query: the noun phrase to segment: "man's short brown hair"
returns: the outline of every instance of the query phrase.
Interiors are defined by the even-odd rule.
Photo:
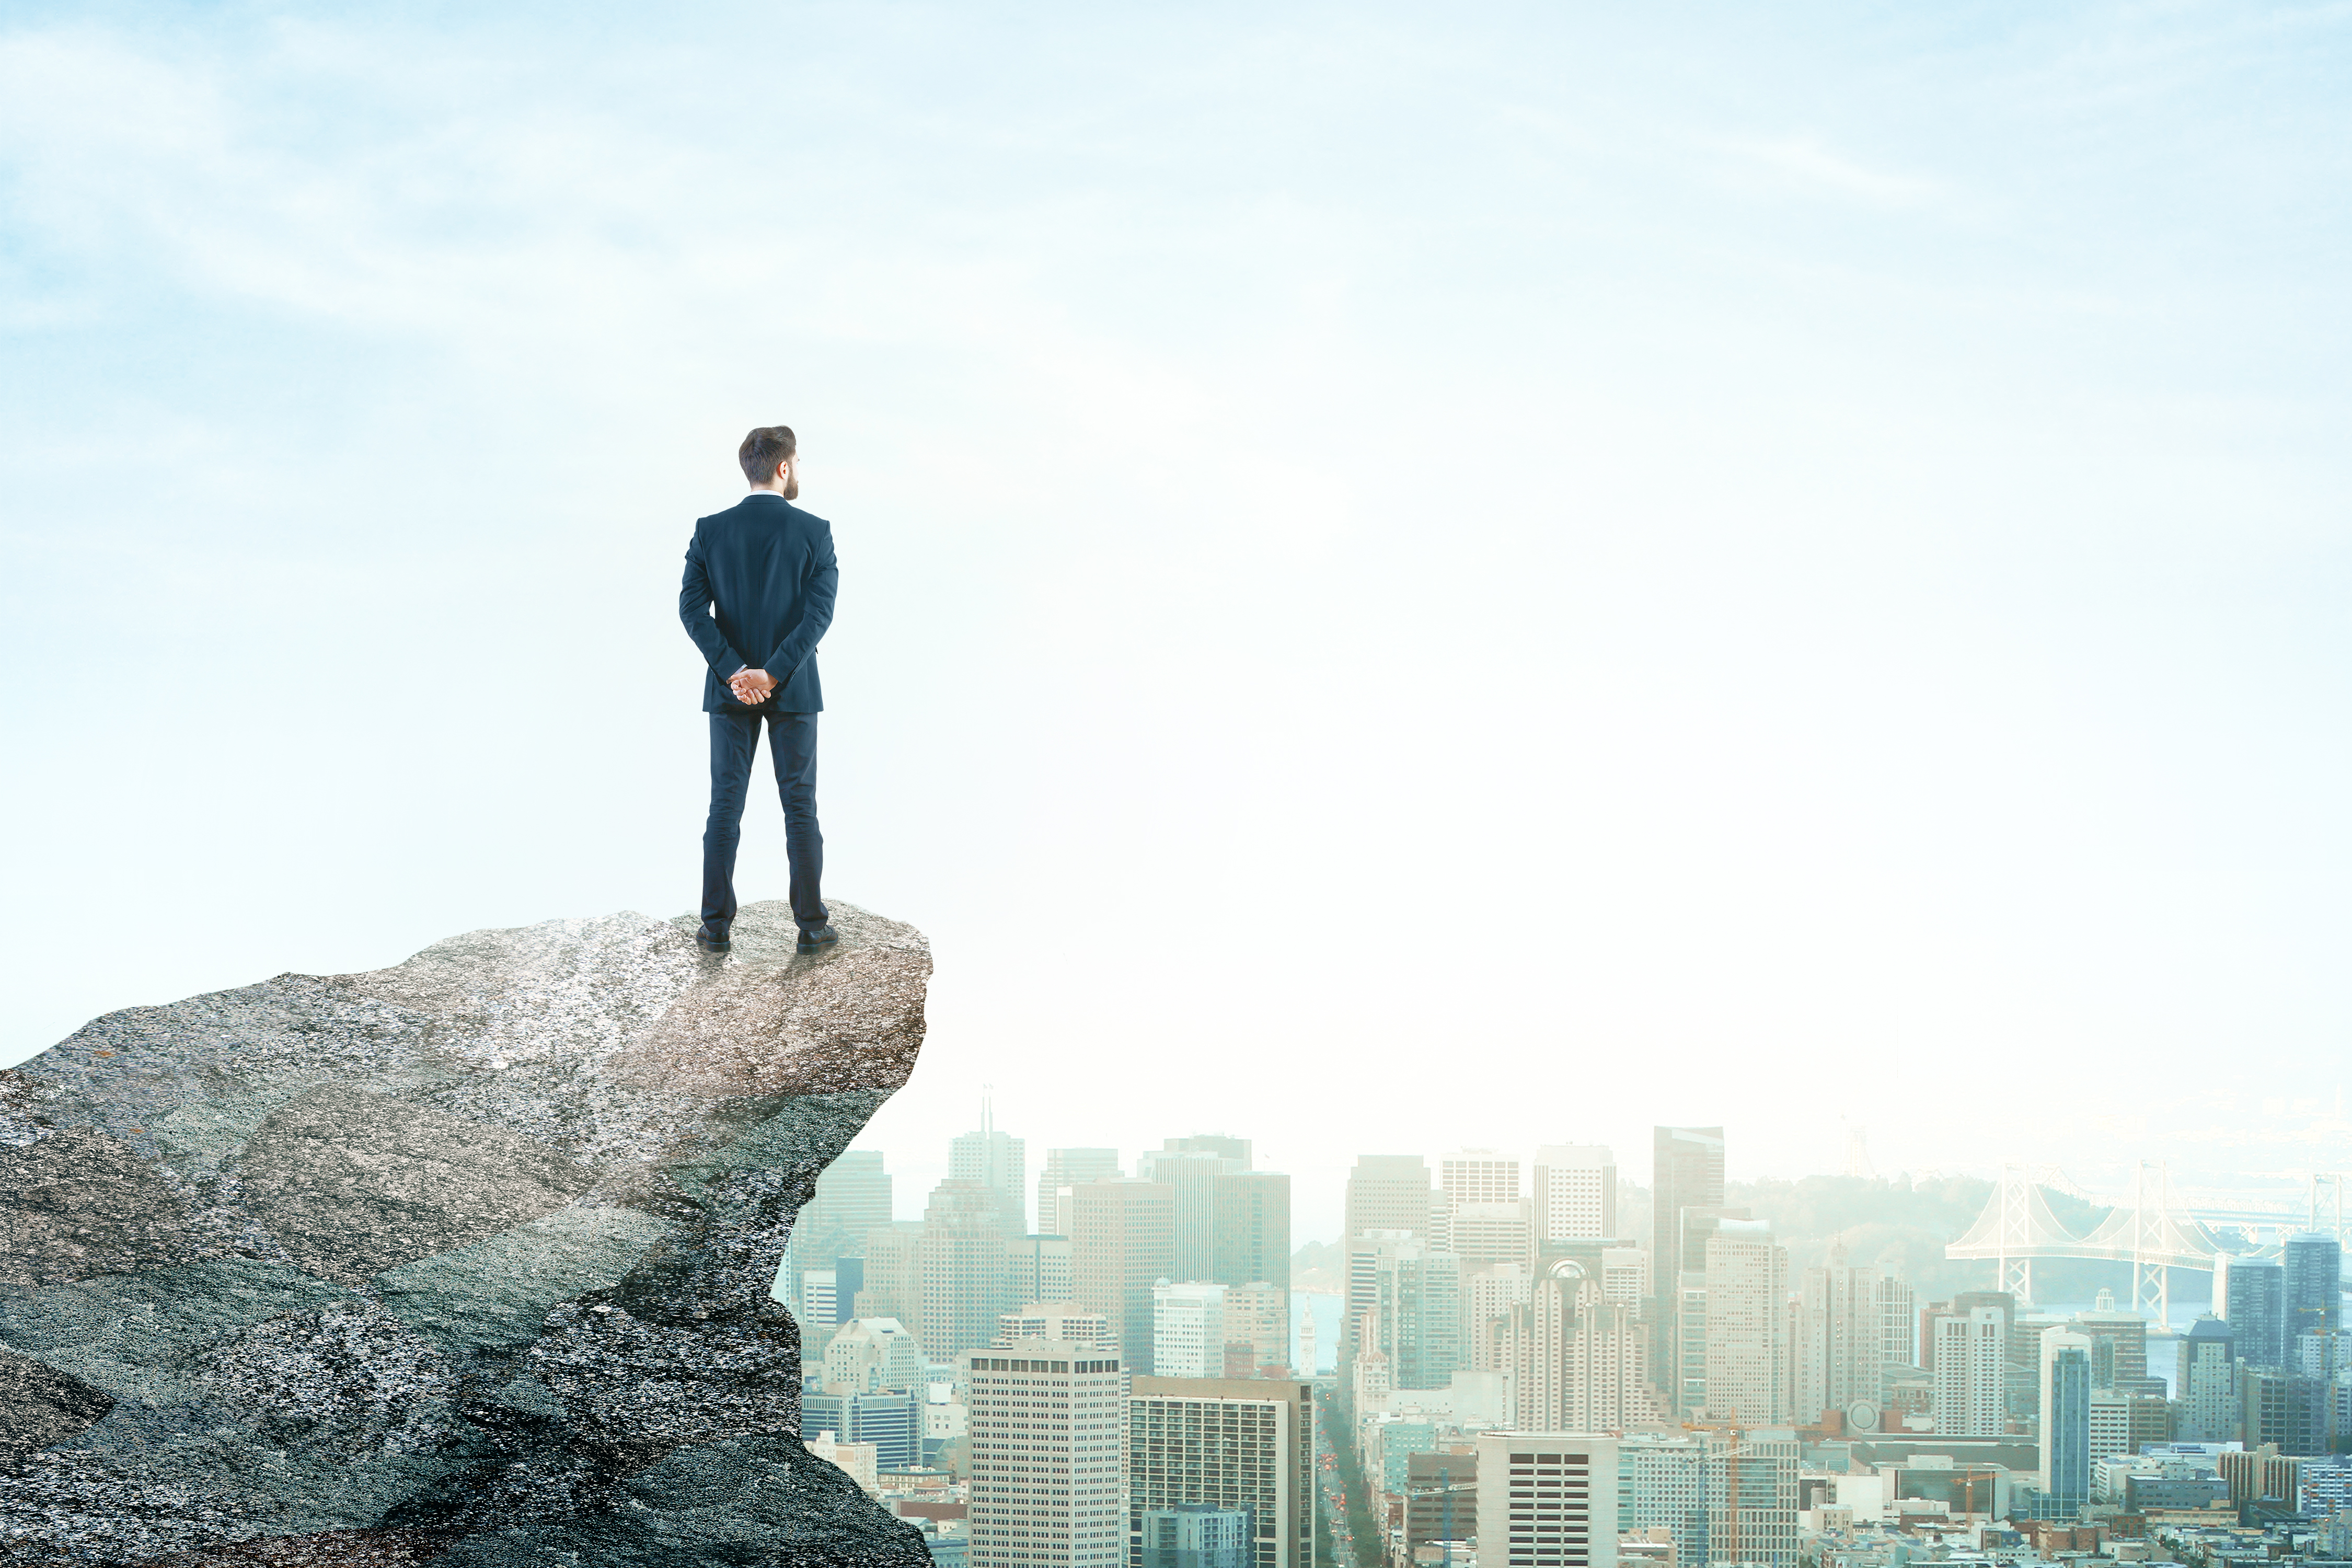
[[[753,428],[745,437],[739,450],[739,459],[748,480],[756,485],[772,481],[779,465],[795,456],[796,440],[793,431],[787,425]]]

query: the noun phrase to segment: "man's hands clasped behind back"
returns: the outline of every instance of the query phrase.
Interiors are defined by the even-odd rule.
[[[739,671],[730,678],[729,684],[736,700],[747,705],[756,705],[764,701],[772,694],[778,683],[763,669],[746,668]]]

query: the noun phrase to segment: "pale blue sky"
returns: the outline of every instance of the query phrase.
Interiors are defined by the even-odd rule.
[[[1356,1152],[1605,1139],[1641,1176],[1653,1121],[1727,1121],[1736,1174],[1836,1168],[1851,1116],[1889,1170],[2054,1160],[2095,1187],[2144,1152],[2205,1173],[2352,1164],[2337,1090],[2352,1031],[2347,346],[2349,7],[2338,5],[561,7],[12,5],[0,6],[0,805],[8,832],[4,1061],[35,1052],[94,1014],[294,970],[372,968],[463,928],[690,902],[701,805],[698,670],[670,604],[689,521],[733,500],[732,445],[752,422],[793,422],[845,563],[823,770],[834,892],[925,925],[941,957],[926,1066],[874,1131],[915,1200],[992,1081],[1001,1125],[1044,1149],[1229,1127],[1301,1175],[1301,1235],[1328,1230]],[[781,831],[755,811],[746,882],[781,892]]]

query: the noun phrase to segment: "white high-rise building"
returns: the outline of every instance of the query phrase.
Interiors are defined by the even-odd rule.
[[[1068,1300],[1073,1294],[1073,1244],[1066,1235],[1034,1234],[1006,1241],[1007,1276],[1005,1294],[1012,1302]]]
[[[796,1318],[802,1328],[804,1346],[827,1332],[840,1321],[837,1307],[837,1272],[829,1268],[809,1268],[802,1273],[801,1295]]]
[[[1611,1149],[1597,1145],[1547,1145],[1535,1154],[1533,1193],[1538,1241],[1607,1238],[1617,1235],[1616,1170]]]
[[[1618,1526],[1621,1535],[1664,1529],[1675,1542],[1680,1568],[1704,1568],[1709,1561],[1707,1547],[1711,1511],[1722,1481],[1721,1438],[1706,1432],[1628,1432],[1619,1439]]]
[[[1920,1363],[1917,1342],[1918,1321],[1916,1297],[1910,1286],[1903,1279],[1882,1274],[1877,1283],[1877,1299],[1882,1327],[1882,1374],[1889,1368],[1918,1366]],[[1887,1396],[1884,1385],[1877,1397],[1882,1401]]]
[[[1100,1148],[1050,1149],[1037,1183],[1036,1230],[1040,1234],[1068,1237],[1073,1235],[1070,1188],[1087,1182],[1118,1179],[1124,1175],[1115,1149]]]
[[[1532,1264],[1533,1253],[1528,1205],[1523,1199],[1507,1202],[1481,1202],[1460,1204],[1450,1211],[1447,1249],[1461,1258],[1465,1272],[1483,1270],[1502,1263]]]
[[[1251,1520],[1251,1568],[1313,1568],[1313,1413],[1310,1384],[1291,1380],[1203,1379],[1135,1378],[1130,1401],[1129,1452],[1129,1534],[1139,1556],[1145,1545],[1144,1514],[1188,1503],[1245,1511]]]
[[[1186,1279],[1209,1279],[1215,1272],[1216,1178],[1245,1170],[1245,1162],[1231,1155],[1195,1148],[1170,1148],[1139,1154],[1138,1178],[1168,1185],[1175,1194],[1173,1246],[1175,1278]]]
[[[996,1345],[1005,1345],[1027,1339],[1044,1339],[1084,1344],[1097,1351],[1113,1351],[1117,1346],[1106,1314],[1066,1300],[1030,1302],[1000,1317]]]
[[[1511,1314],[1514,1425],[1528,1429],[1617,1432],[1662,1421],[1664,1415],[1652,1393],[1648,1366],[1650,1336],[1627,1306],[1607,1300],[1601,1284],[1580,1264],[1564,1258],[1552,1263],[1533,1285],[1530,1301]]]
[[[1649,1296],[1652,1274],[1648,1252],[1639,1245],[1603,1248],[1601,1252],[1604,1292],[1610,1300],[1638,1309],[1644,1299]]]
[[[1885,1338],[1879,1277],[1875,1268],[1846,1265],[1843,1247],[1832,1245],[1828,1266],[1805,1269],[1795,1320],[1797,1331],[1791,1363],[1797,1386],[1793,1418],[1807,1426],[1818,1422],[1824,1410],[1845,1410],[1859,1401],[1876,1405],[1883,1397]]]
[[[856,1394],[923,1388],[925,1362],[919,1342],[893,1317],[856,1319],[841,1325],[824,1348],[824,1386],[829,1394]]]
[[[1440,1184],[1449,1209],[1457,1210],[1466,1204],[1517,1204],[1522,1196],[1521,1161],[1493,1150],[1466,1150],[1440,1158]]]
[[[1774,1426],[1786,1420],[1790,1385],[1789,1368],[1788,1255],[1774,1240],[1766,1221],[1722,1219],[1706,1241],[1705,1406],[1711,1419]]]
[[[2006,1430],[2005,1397],[2007,1323],[2004,1313],[1997,1307],[1980,1306],[1934,1320],[1935,1423],[1939,1436],[1998,1436]]]
[[[970,1562],[977,1568],[1121,1568],[1127,1557],[1127,1376],[1118,1355],[1069,1342],[1033,1340],[963,1352],[958,1363],[967,1412]]]
[[[1613,1437],[1573,1433],[1512,1432],[1481,1434],[1477,1440],[1477,1556],[1482,1568],[1616,1568],[1618,1539],[1617,1442]]]
[[[1226,1286],[1218,1283],[1193,1281],[1173,1283],[1163,1279],[1154,1287],[1153,1375],[1164,1378],[1223,1377],[1224,1371],[1225,1310]]]
[[[1464,1279],[1464,1308],[1465,1364],[1471,1370],[1484,1372],[1507,1371],[1511,1364],[1510,1313],[1528,1301],[1532,1281],[1529,1270],[1520,1263],[1500,1264]]]

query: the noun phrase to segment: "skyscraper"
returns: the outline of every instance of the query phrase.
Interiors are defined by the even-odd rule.
[[[1938,1435],[1998,1436],[2006,1431],[2006,1318],[1998,1307],[1979,1306],[1933,1318],[1936,1429]]]
[[[1509,1315],[1514,1425],[1524,1429],[1553,1431],[1622,1431],[1663,1420],[1648,1376],[1648,1342],[1627,1305],[1609,1300],[1600,1281],[1572,1259],[1551,1262],[1533,1285],[1529,1300]]]
[[[1206,1280],[1212,1277],[1215,1247],[1215,1190],[1218,1176],[1241,1171],[1240,1163],[1228,1155],[1206,1151],[1165,1149],[1146,1152],[1138,1156],[1138,1177],[1167,1185],[1175,1193],[1173,1277],[1188,1280]]]
[[[1611,1149],[1597,1145],[1549,1145],[1538,1149],[1534,1161],[1532,1193],[1537,1241],[1609,1238],[1617,1236],[1617,1173]]]
[[[1070,1223],[1068,1189],[1080,1183],[1123,1177],[1116,1150],[1105,1148],[1049,1149],[1038,1181],[1036,1230],[1040,1234],[1069,1236]]]
[[[1127,1557],[1125,1466],[1127,1403],[1120,1359],[1087,1345],[1044,1339],[963,1352],[959,1365],[969,1414],[967,1432],[971,1560],[976,1568],[1119,1568]]]
[[[1724,1220],[1708,1239],[1706,1258],[1706,1411],[1715,1419],[1773,1426],[1786,1420],[1790,1382],[1787,1309],[1788,1257],[1764,1221]]]
[[[1253,1568],[1311,1568],[1313,1562],[1314,1415],[1310,1384],[1299,1381],[1138,1378],[1134,1378],[1129,1425],[1129,1537],[1141,1548],[1146,1513],[1181,1504],[1205,1503],[1250,1514]]]
[[[1724,1130],[1720,1127],[1702,1128],[1654,1128],[1653,1200],[1653,1251],[1654,1281],[1662,1293],[1669,1289],[1685,1256],[1681,1232],[1681,1215],[1685,1208],[1717,1208],[1726,1205]]]
[[[2043,1355],[2042,1462],[2047,1500],[2063,1518],[2075,1514],[2091,1501],[2091,1345],[2088,1337],[2055,1329],[2042,1336]]]
[[[1439,1159],[1440,1187],[1450,1209],[1472,1203],[1517,1203],[1521,1197],[1521,1162],[1495,1150],[1464,1150]]]
[[[1009,1299],[1013,1281],[1006,1237],[1001,1226],[1003,1211],[1000,1193],[971,1181],[950,1178],[933,1189],[918,1249],[922,1303],[915,1333],[931,1362],[948,1363],[961,1351],[989,1342],[994,1335],[998,1316],[1018,1302]]]
[[[1348,1257],[1348,1279],[1340,1340],[1342,1359],[1352,1356],[1360,1346],[1363,1315],[1372,1308],[1371,1237],[1384,1235],[1428,1237],[1433,1196],[1428,1169],[1419,1155],[1361,1155],[1351,1173],[1347,1186],[1343,1242]]]
[[[2178,1346],[2176,1380],[2180,1406],[2179,1437],[2188,1442],[2224,1442],[2231,1440],[2240,1419],[2233,1339],[2229,1325],[2209,1312],[2199,1319]]]
[[[1696,1360],[1704,1358],[1704,1333],[1686,1331],[1680,1320],[1686,1303],[1704,1310],[1704,1282],[1685,1278],[1703,1269],[1703,1256],[1692,1259],[1683,1234],[1685,1211],[1721,1209],[1726,1201],[1723,1128],[1658,1127],[1654,1130],[1652,1283],[1659,1305],[1655,1316],[1657,1360],[1665,1385],[1676,1390],[1678,1405],[1685,1410],[1695,1408],[1686,1402],[1704,1386],[1704,1369],[1684,1364],[1686,1349]],[[1687,1292],[1694,1288],[1703,1292],[1695,1301]]]
[[[1133,1179],[1115,1179],[1081,1184],[1071,1189],[1073,1291],[1076,1300],[1105,1313],[1129,1367],[1150,1366],[1152,1352],[1154,1284],[1174,1272],[1175,1192],[1164,1184]]]
[[[1003,1347],[1029,1338],[1060,1341],[1084,1345],[1093,1351],[1116,1353],[1117,1349],[1106,1315],[1071,1301],[1029,1302],[1001,1316],[995,1344]]]
[[[992,1111],[984,1107],[982,1129],[953,1138],[950,1152],[950,1179],[974,1183],[992,1194],[1000,1233],[1009,1237],[1027,1234],[1025,1148],[1024,1141],[993,1129]]]
[[[1224,1370],[1225,1286],[1208,1282],[1172,1282],[1163,1279],[1154,1286],[1153,1375],[1159,1377],[1192,1378],[1223,1377]]]
[[[1213,1184],[1213,1245],[1209,1279],[1233,1287],[1265,1282],[1284,1291],[1286,1310],[1291,1257],[1291,1179],[1287,1173],[1244,1169],[1218,1174]]]
[[[1611,1437],[1572,1433],[1512,1432],[1478,1436],[1478,1561],[1486,1568],[1616,1568],[1619,1531],[1617,1513],[1617,1441]]]
[[[2289,1237],[2284,1247],[2285,1359],[2292,1363],[2299,1355],[2298,1342],[2313,1335],[2332,1339],[2339,1330],[2342,1296],[2340,1245],[2333,1236],[2308,1232]]]
[[[863,1245],[862,1284],[853,1299],[853,1316],[860,1318],[894,1318],[912,1331],[919,1328],[923,1296],[919,1250],[924,1222],[908,1221],[881,1225],[868,1230]]]
[[[1874,1268],[1847,1265],[1843,1246],[1832,1243],[1827,1265],[1804,1270],[1796,1321],[1799,1333],[1790,1359],[1796,1381],[1795,1420],[1810,1426],[1826,1410],[1845,1410],[1856,1402],[1878,1403],[1883,1397],[1883,1365],[1886,1339],[1879,1275]]]
[[[1391,1384],[1396,1389],[1424,1390],[1448,1387],[1454,1372],[1465,1365],[1461,1317],[1463,1292],[1460,1260],[1449,1253],[1433,1250],[1420,1237],[1395,1233],[1376,1233],[1357,1242],[1371,1250],[1359,1255],[1370,1264],[1370,1342],[1389,1357]]]
[[[1234,1163],[1234,1168],[1244,1171],[1251,1169],[1253,1158],[1251,1140],[1223,1134],[1200,1133],[1185,1137],[1167,1139],[1162,1145],[1165,1150],[1177,1152],[1197,1152],[1219,1155]]]
[[[2216,1271],[2216,1312],[2228,1322],[2240,1358],[2254,1366],[2283,1369],[2287,1363],[2285,1321],[2285,1271],[2281,1263],[2222,1254]]]
[[[1072,1242],[1064,1235],[1029,1235],[1007,1241],[1008,1276],[1006,1295],[1013,1303],[1068,1300],[1073,1294]]]

